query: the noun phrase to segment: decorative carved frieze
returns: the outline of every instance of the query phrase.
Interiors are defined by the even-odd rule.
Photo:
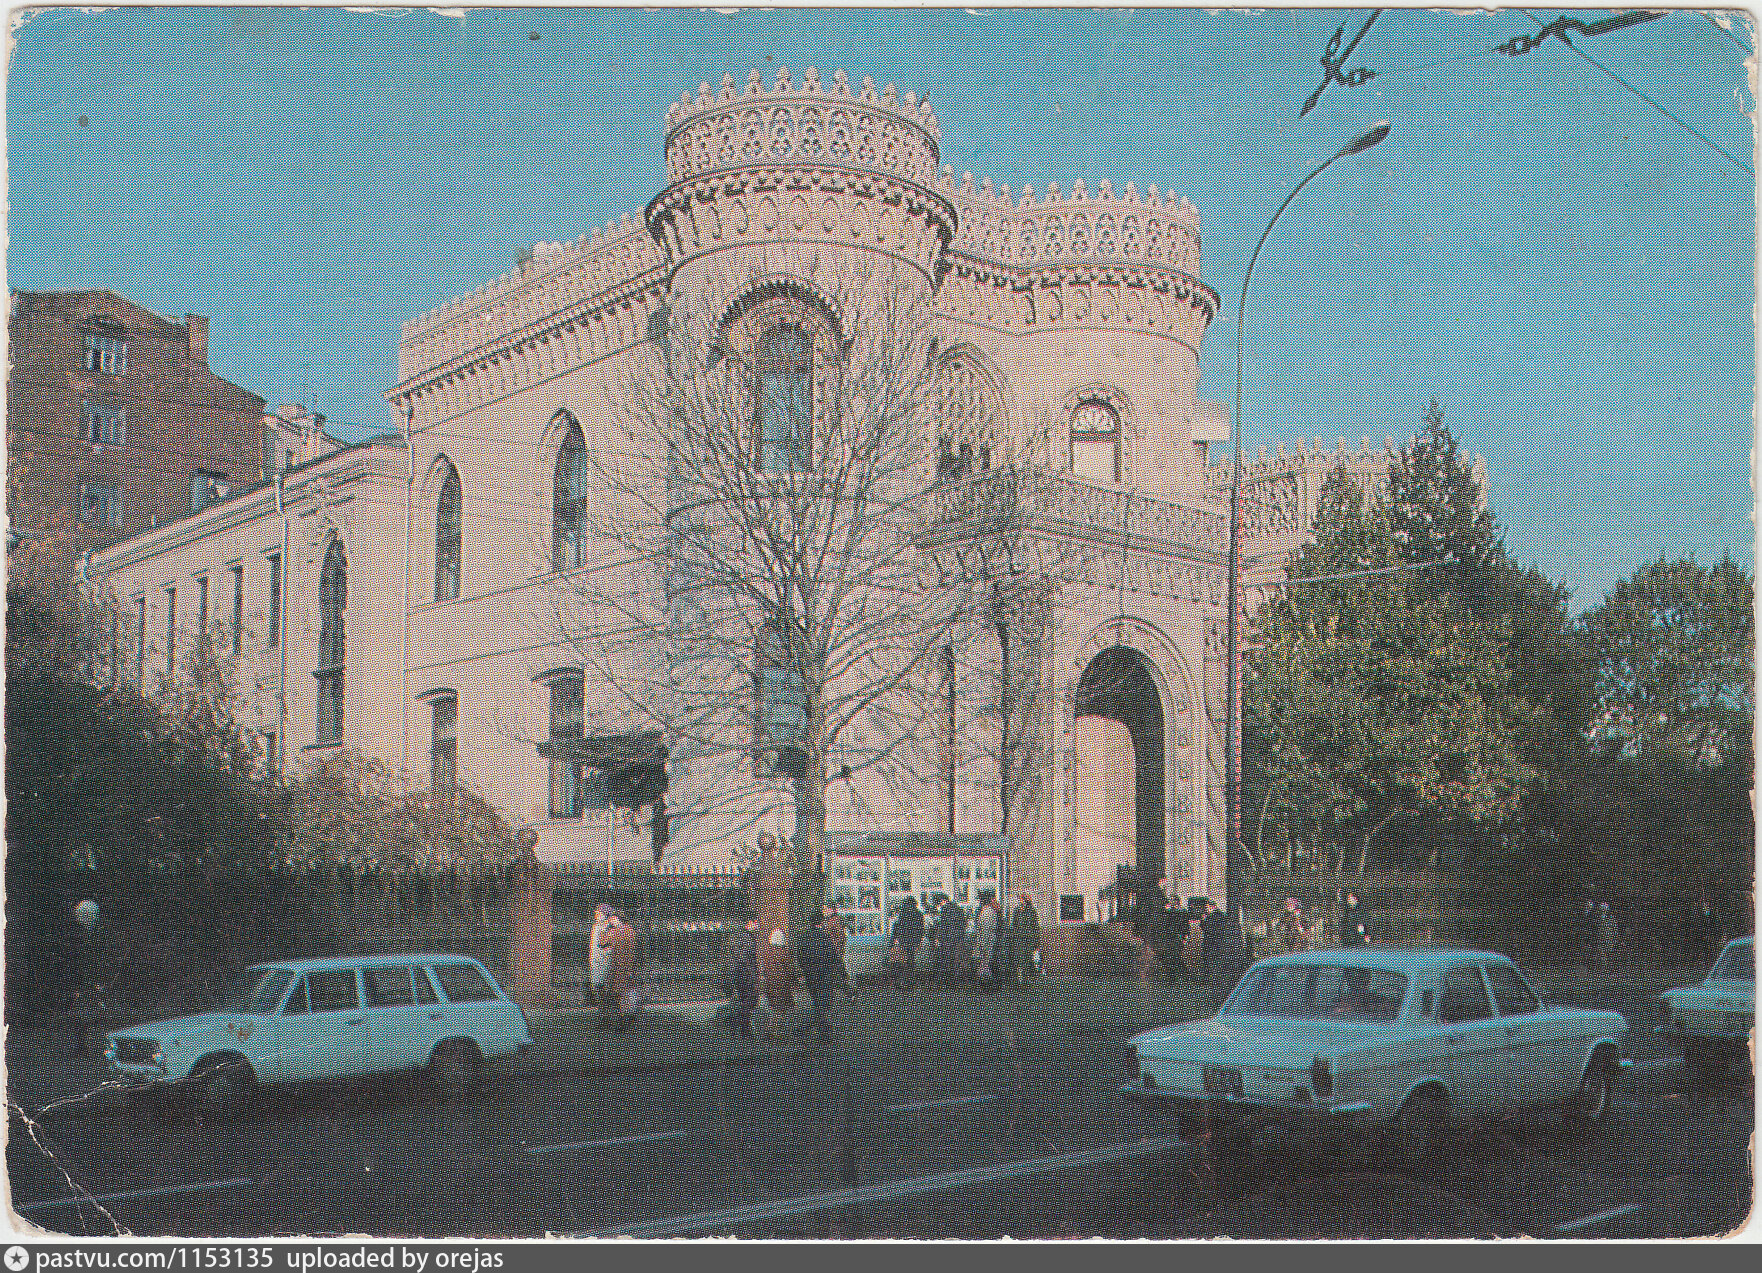
[[[733,171],[675,183],[652,200],[645,215],[652,234],[665,246],[673,268],[698,256],[729,247],[785,241],[811,251],[818,246],[862,247],[882,251],[910,262],[932,283],[937,269],[937,259],[954,232],[954,214],[947,202],[926,186],[832,167],[772,167]]]
[[[750,72],[744,92],[737,92],[732,75],[724,75],[720,91],[712,94],[708,83],[701,83],[695,96],[687,92],[667,110],[665,147],[668,183],[676,184],[707,173],[759,165],[832,165],[862,169],[931,187],[937,179],[939,131],[933,110],[909,91],[902,98],[891,84],[878,94],[869,76],[854,95],[843,70],[836,70],[831,85],[822,85],[817,69],[809,68],[796,88],[787,68],[782,68],[768,90],[759,71]]]
[[[405,325],[399,351],[400,386],[387,397],[426,420],[451,415],[643,340],[647,315],[663,301],[671,270],[684,260],[724,247],[757,243],[860,246],[911,263],[937,288],[937,305],[949,316],[1016,332],[1096,326],[1162,336],[1195,348],[1218,308],[1217,294],[1200,280],[1200,219],[1190,202],[1128,183],[1117,197],[1110,181],[1072,183],[1068,197],[1053,182],[1040,197],[1028,186],[1018,195],[939,166],[939,126],[927,102],[866,80],[854,92],[843,70],[825,84],[812,68],[797,82],[783,69],[770,84],[755,70],[742,91],[726,76],[718,93],[704,84],[668,109],[664,144],[668,183],[639,220],[628,215],[569,244],[541,244],[510,273]]]

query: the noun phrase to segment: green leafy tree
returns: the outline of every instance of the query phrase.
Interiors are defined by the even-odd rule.
[[[1443,567],[1432,578],[1456,589],[1472,589],[1476,575],[1504,559],[1504,547],[1497,523],[1485,505],[1484,494],[1469,462],[1463,458],[1435,397],[1428,406],[1422,431],[1408,442],[1391,472],[1385,512],[1390,536],[1400,559],[1408,563],[1437,562]]]
[[[499,871],[511,865],[523,851],[514,832],[488,802],[465,787],[441,792],[408,790],[383,763],[346,750],[327,757],[282,792],[284,831],[278,851],[282,865],[299,870],[339,866],[357,873],[392,874]]]
[[[59,590],[14,587],[8,589],[7,676],[7,960],[9,993],[24,1011],[55,1000],[68,967],[69,909],[81,896],[98,899],[123,972],[134,984],[163,980],[164,970],[250,939],[261,919],[257,903],[277,839],[274,800],[250,738],[233,724],[230,688],[221,669],[198,655],[175,691],[151,700],[130,686],[95,683],[91,676],[113,666],[102,612]]]
[[[1591,734],[1603,749],[1641,755],[1666,754],[1694,766],[1718,766],[1749,748],[1754,715],[1753,578],[1727,555],[1711,569],[1699,566],[1691,555],[1673,560],[1660,557],[1619,582],[1603,602],[1585,614],[1580,625],[1595,672],[1597,716]]]
[[[1536,772],[1520,755],[1519,738],[1532,709],[1513,697],[1504,656],[1511,629],[1503,619],[1479,619],[1420,571],[1393,571],[1413,543],[1396,534],[1393,505],[1370,505],[1342,469],[1335,471],[1321,492],[1314,539],[1290,564],[1291,587],[1261,609],[1247,705],[1252,780],[1267,818],[1305,826],[1321,840],[1355,839],[1360,870],[1384,827],[1405,821],[1403,841],[1428,845],[1434,860],[1443,836],[1459,828],[1502,824],[1511,818]]]

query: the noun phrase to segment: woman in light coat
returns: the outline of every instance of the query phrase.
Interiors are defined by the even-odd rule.
[[[1002,910],[993,892],[988,889],[981,891],[981,905],[975,918],[974,959],[977,977],[981,990],[994,991],[998,985],[996,962],[997,944],[1001,927]]]

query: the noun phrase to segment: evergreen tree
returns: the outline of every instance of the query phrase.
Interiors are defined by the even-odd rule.
[[[1502,619],[1479,620],[1419,571],[1362,575],[1401,563],[1404,554],[1391,505],[1369,506],[1343,470],[1335,470],[1321,494],[1313,541],[1291,563],[1293,585],[1261,609],[1247,707],[1252,779],[1264,817],[1244,832],[1258,839],[1265,820],[1302,822],[1322,839],[1352,839],[1362,866],[1383,828],[1400,823],[1402,842],[1420,847],[1408,859],[1436,860],[1447,837],[1463,828],[1501,824],[1511,818],[1536,773],[1520,754],[1519,741],[1531,710],[1512,695],[1504,657],[1511,629]],[[1418,500],[1409,501],[1408,525],[1427,524]]]

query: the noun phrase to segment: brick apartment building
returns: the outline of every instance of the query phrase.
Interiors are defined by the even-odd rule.
[[[264,399],[214,374],[208,366],[207,317],[188,314],[181,323],[165,319],[107,290],[56,292],[12,291],[9,323],[11,362],[7,385],[8,511],[12,533],[43,542],[57,558],[107,544],[189,513],[228,493],[260,481],[264,474]]]

